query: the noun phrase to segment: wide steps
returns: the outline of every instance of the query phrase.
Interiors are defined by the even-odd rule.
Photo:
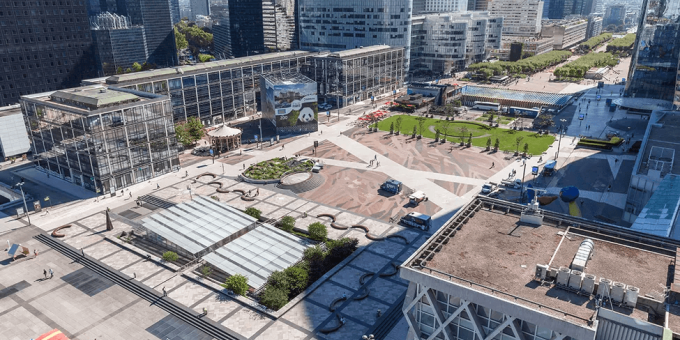
[[[198,313],[184,306],[177,305],[163,295],[124,274],[121,273],[87,256],[83,257],[81,252],[66,244],[58,240],[53,239],[46,234],[40,234],[34,237],[39,241],[49,246],[67,257],[72,259],[87,268],[108,279],[138,296],[146,300],[204,333],[216,339],[235,340],[241,340],[246,339],[239,335],[230,333],[226,328],[207,318],[203,317],[199,317]]]

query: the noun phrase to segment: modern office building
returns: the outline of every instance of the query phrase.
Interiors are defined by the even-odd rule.
[[[82,79],[96,76],[94,58],[92,52],[92,38],[88,29],[88,12],[87,3],[83,1],[39,1],[0,1],[0,106],[18,103],[20,96],[33,93],[49,91],[78,85]]]
[[[650,115],[648,125],[642,140],[639,155],[635,162],[627,194],[623,220],[630,223],[636,222],[651,198],[659,189],[662,181],[666,178],[680,175],[680,163],[675,161],[676,153],[680,158],[680,147],[677,143],[677,132],[680,127],[680,113],[672,111],[653,111]],[[669,215],[673,213],[676,207],[669,204],[667,207]],[[670,194],[676,191],[665,188],[666,193]],[[680,236],[680,227],[677,232]]]
[[[340,2],[336,0],[299,0],[300,32],[300,48],[304,50],[317,51],[339,51],[358,48],[363,46],[384,45],[406,48],[406,60],[405,69],[408,69],[409,48],[411,44],[411,0],[346,0]]]
[[[603,24],[605,27],[611,25],[619,26],[624,25],[626,16],[626,4],[615,4],[607,6],[604,16],[604,20]]]
[[[467,10],[470,11],[487,11],[488,9],[488,4],[490,0],[468,0],[467,3]]]
[[[638,97],[658,99],[669,101],[673,101],[676,90],[680,46],[678,42],[680,31],[680,25],[677,14],[672,9],[677,7],[680,1],[675,0],[670,3],[644,0],[631,61],[631,64],[626,84],[625,95],[631,97]]]
[[[210,8],[210,0],[190,0],[190,6],[191,10],[192,18],[195,21],[198,15],[207,16],[211,15]]]
[[[536,205],[525,205],[478,196],[460,210],[401,265],[399,273],[409,284],[402,310],[409,328],[407,340],[436,339],[567,340],[648,340],[675,339],[680,331],[680,309],[677,305],[680,276],[674,270],[680,241],[654,235],[649,235],[613,225],[543,210]]]
[[[21,97],[21,106],[32,143],[32,150],[37,168],[52,175],[99,193],[108,193],[179,169],[179,162],[170,99],[167,95],[160,95],[99,85],[94,85]]]
[[[391,93],[403,86],[405,74],[404,69],[405,49],[401,47],[392,47],[384,45],[377,45],[344,51],[320,54],[309,57],[302,73],[318,83],[318,102],[338,104],[342,107],[362,101],[375,99],[380,95]]]
[[[424,0],[424,8],[420,14],[427,13],[437,13],[460,12],[465,12],[468,8],[468,0]],[[415,9],[415,3],[414,5],[414,11]],[[416,15],[415,11],[413,15]]]
[[[16,104],[14,105],[0,107],[0,160],[6,160],[12,157],[20,157],[27,154],[30,150],[31,146],[26,130],[20,105]]]
[[[491,51],[501,48],[501,32],[504,26],[504,19],[500,17],[493,17],[487,12],[465,12],[463,13],[451,13],[435,14],[413,17],[411,56],[411,66],[409,72],[414,75],[443,75],[464,70],[472,63],[481,62],[489,57]]]
[[[585,38],[586,40],[599,35],[602,33],[603,27],[603,21],[602,17],[593,15],[589,15],[588,17],[588,21],[586,31],[586,36]]]
[[[502,37],[501,46],[499,50],[493,50],[491,55],[497,57],[502,60],[510,60],[510,54],[513,44],[520,43],[522,47],[521,51],[522,53],[521,57],[532,56],[543,54],[553,50],[554,42],[553,38],[540,38],[506,37]]]
[[[262,107],[262,118],[270,121],[276,129],[276,135],[282,135],[296,133],[306,133],[318,131],[319,114],[317,95],[317,85],[315,81],[299,73],[262,74],[260,81],[260,88]]]
[[[542,26],[541,37],[546,38],[552,38],[554,41],[553,49],[558,50],[569,48],[585,40],[588,24],[587,20],[578,19],[576,20],[569,20],[549,21]]]
[[[148,62],[159,67],[166,67],[173,66],[178,64],[178,59],[175,42],[172,18],[171,2],[167,0],[121,0],[124,6],[119,5],[116,13],[125,16],[129,17],[131,25],[144,27],[147,47]]]
[[[181,19],[181,14],[180,9],[179,0],[169,0],[170,2],[171,10],[172,24],[174,25],[180,21]]]
[[[543,14],[543,2],[539,0],[491,0],[488,4],[488,9],[490,16],[496,18],[503,17],[503,31],[502,33],[504,37],[514,36],[531,37],[537,37],[541,30],[541,22]]]
[[[563,19],[572,14],[574,4],[574,0],[550,0],[546,5],[548,9],[548,14],[546,19],[551,19],[555,20]]]
[[[166,68],[113,76],[105,79],[105,83],[113,86],[165,95],[170,95],[174,122],[186,121],[190,117],[197,117],[207,126],[218,124],[234,119],[252,115],[261,109],[259,89],[260,75],[276,73],[296,73],[308,61],[313,53],[297,51],[275,53],[189,65],[173,68]],[[92,82],[102,82],[97,79]]]
[[[136,62],[141,65],[148,59],[145,33],[143,26],[132,26],[128,18],[119,15],[106,12],[90,18],[90,25],[95,53],[95,58],[98,75],[103,76],[121,73],[131,67]]]
[[[592,14],[597,12],[596,8],[598,1],[599,0],[584,0],[581,15],[585,16],[589,16]]]

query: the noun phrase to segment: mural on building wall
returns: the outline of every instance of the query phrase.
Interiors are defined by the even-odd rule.
[[[318,114],[317,91],[316,83],[302,83],[284,82],[284,84],[274,84],[268,79],[264,79],[266,97],[263,103],[263,117],[269,119],[276,126],[277,130],[292,132],[301,131],[299,132],[318,131]]]

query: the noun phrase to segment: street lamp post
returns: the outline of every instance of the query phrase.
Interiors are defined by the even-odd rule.
[[[521,182],[521,190],[520,199],[520,203],[522,203],[524,202],[524,198],[523,194],[524,190],[524,182],[526,167],[526,158],[523,162],[523,166],[524,166],[523,170],[523,174]]]
[[[30,226],[31,224],[30,217],[25,197],[23,190],[24,181],[22,177],[21,182],[20,182],[16,184],[20,188],[24,205],[26,216]]]

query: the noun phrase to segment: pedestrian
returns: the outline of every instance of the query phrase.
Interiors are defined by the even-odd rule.
[[[581,207],[582,205],[583,207],[584,201],[582,198],[580,201]]]
[[[256,193],[257,196],[259,196],[259,188],[257,188]]]
[[[50,267],[49,271],[50,275],[50,278],[53,278],[53,273],[54,273],[52,269]]]
[[[243,164],[243,169],[245,169],[245,164]]]
[[[376,154],[374,159],[377,160],[377,154]]]
[[[167,296],[167,293],[165,287],[162,288],[163,294],[163,296]]]
[[[157,184],[157,189],[160,189],[160,187],[158,183]]]
[[[129,192],[129,197],[132,198],[132,194],[133,193]]]
[[[188,177],[188,171],[185,171],[185,177]]]
[[[44,268],[43,272],[45,280],[46,278],[47,280],[47,272]]]

